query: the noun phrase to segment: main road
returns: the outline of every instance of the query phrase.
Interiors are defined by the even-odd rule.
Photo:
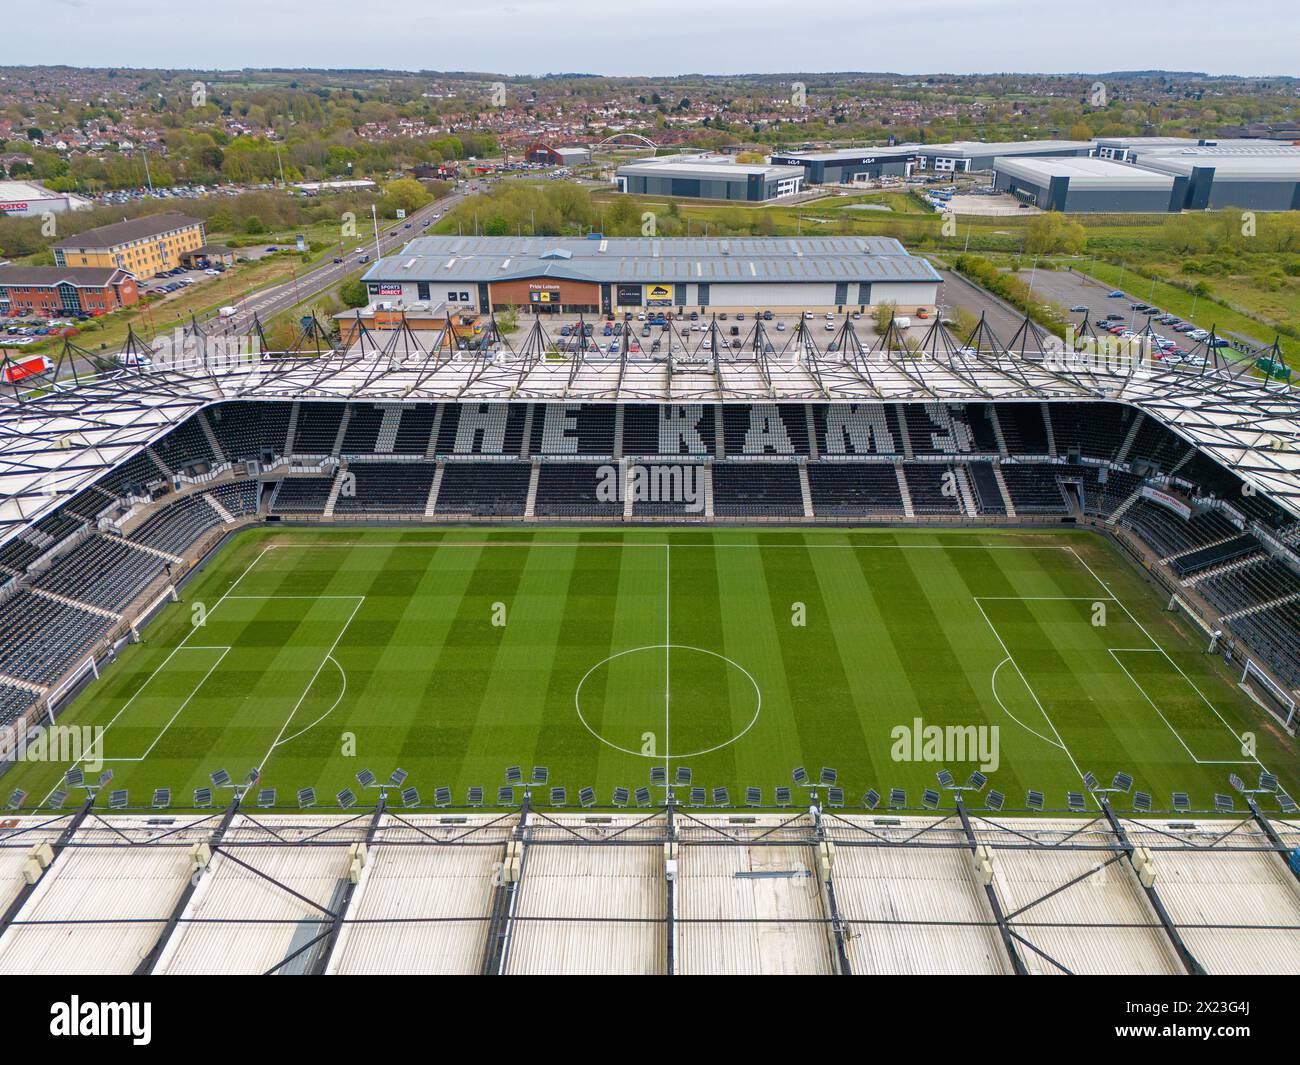
[[[218,326],[218,331],[225,334],[239,334],[251,328],[255,317],[262,322],[338,284],[362,266],[361,256],[369,256],[368,266],[377,256],[395,252],[406,242],[423,234],[426,222],[431,222],[435,214],[444,214],[464,198],[465,192],[454,191],[378,232],[378,250],[374,231],[365,234],[364,226],[358,226],[358,234],[344,243],[353,245],[292,280],[250,293],[234,304],[237,313],[222,319],[217,311],[203,320]],[[342,262],[333,262],[332,258],[341,258]]]

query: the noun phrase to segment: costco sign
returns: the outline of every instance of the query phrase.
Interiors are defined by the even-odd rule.
[[[0,212],[25,211],[29,208],[29,204],[25,202],[0,202]]]

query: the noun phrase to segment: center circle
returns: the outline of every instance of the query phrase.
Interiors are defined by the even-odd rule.
[[[704,648],[672,643],[641,646],[617,652],[596,663],[585,673],[575,689],[575,710],[583,726],[600,742],[620,752],[653,760],[694,758],[706,755],[738,741],[754,726],[762,709],[761,689],[752,674],[732,658]],[[749,719],[737,733],[718,734],[713,728],[713,715],[720,722],[728,720],[725,710],[729,703],[711,701],[739,677],[753,692],[754,705]],[[605,686],[605,711],[622,718],[622,730],[606,722],[597,728],[583,711],[584,689],[589,699],[600,696],[594,690],[602,681]],[[630,745],[624,731],[633,736],[653,733],[656,740],[652,754]],[[693,692],[688,700],[677,700],[673,694],[675,686]],[[687,736],[679,753],[673,741],[674,730]]]

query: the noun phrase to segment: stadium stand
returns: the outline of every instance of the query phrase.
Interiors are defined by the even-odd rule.
[[[719,516],[802,516],[804,512],[797,465],[789,464],[772,464],[753,462],[726,462],[713,465],[713,494],[714,512]]]
[[[603,499],[597,494],[602,482],[602,470],[609,468],[599,464],[547,463],[540,465],[535,508],[536,515],[549,517],[580,516],[622,517],[624,508],[621,491],[615,499]]]
[[[355,476],[355,493],[351,495],[340,493],[334,508],[334,514],[374,514],[397,513],[423,514],[436,471],[435,464],[419,462],[387,462],[371,463],[353,462],[347,470]]]
[[[50,685],[99,638],[111,627],[111,619],[27,590],[20,590],[0,604],[0,674],[35,684]]]
[[[1061,489],[1056,465],[1005,463],[999,469],[1017,514],[1067,514],[1070,509],[1068,502]]]
[[[271,498],[270,511],[276,514],[322,514],[326,505],[333,485],[333,477],[307,476],[295,476],[282,479]]]
[[[491,462],[448,462],[445,467],[434,512],[440,515],[503,516],[518,516],[524,513],[532,467],[527,463]]]
[[[815,512],[831,516],[875,516],[900,514],[903,510],[902,495],[893,463],[810,463],[807,469]]]

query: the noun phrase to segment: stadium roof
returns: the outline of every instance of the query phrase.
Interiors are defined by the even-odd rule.
[[[1171,190],[1175,179],[1170,175],[1158,173],[1132,165],[1093,157],[1046,157],[1042,158],[998,158],[994,160],[994,168],[1002,173],[1046,183],[1055,177],[1067,177],[1071,189],[1106,188],[1149,189]]]
[[[556,812],[435,812],[428,809],[353,816],[275,812],[180,814],[159,821],[142,816],[24,816],[0,829],[0,914],[21,903],[10,924],[0,926],[0,972],[13,974],[360,973],[822,973],[1183,973],[1193,964],[1211,974],[1300,973],[1300,896],[1277,846],[1300,847],[1300,826],[1275,818],[1208,820],[1000,818],[940,811],[929,817],[757,812],[742,819],[707,812],[650,810],[595,818]],[[39,841],[58,852],[35,888],[24,888],[20,870]],[[1126,859],[1129,846],[1149,848],[1157,876],[1150,896]],[[500,884],[501,853],[511,839],[523,849],[516,886]],[[213,856],[194,888],[189,851],[196,843],[211,843]],[[817,858],[822,842],[834,843],[830,892],[823,892]],[[993,880],[986,889],[972,860],[972,846],[987,847]],[[348,888],[354,845],[367,845],[359,882]],[[677,844],[676,878],[667,880],[663,844]]]
[[[492,282],[546,277],[602,283],[682,282],[912,281],[937,283],[941,278],[926,259],[909,255],[898,241],[889,238],[863,237],[710,239],[706,238],[614,238],[594,240],[575,238],[515,238],[434,236],[415,239],[399,253],[379,259],[362,277],[367,283],[451,279]]]

